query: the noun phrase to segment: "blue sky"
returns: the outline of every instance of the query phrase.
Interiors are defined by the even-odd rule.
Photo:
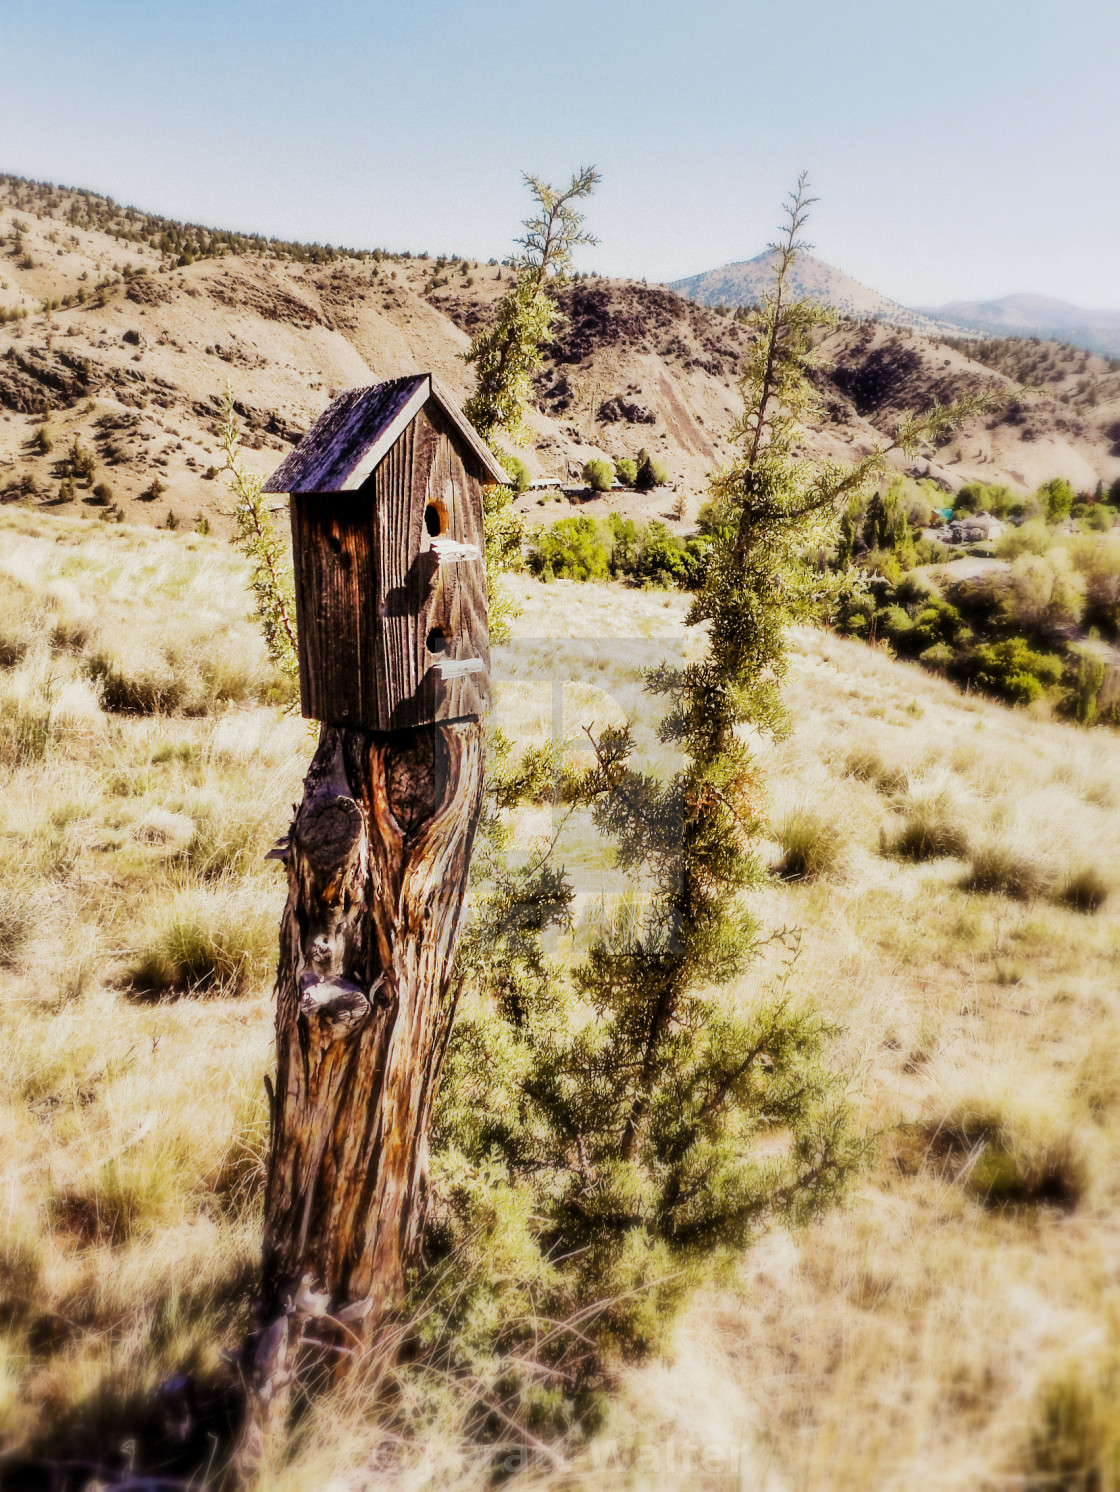
[[[489,257],[506,253],[526,207],[522,169],[560,180],[584,162],[599,165],[605,179],[588,212],[601,245],[582,254],[583,267],[662,281],[756,254],[774,230],[782,197],[805,166],[820,198],[809,233],[820,255],[862,281],[911,305],[1032,290],[1094,306],[1120,307],[1120,2],[1106,0],[691,0],[474,1],[252,0],[0,0],[0,169],[102,191],[169,216],[305,239]]]

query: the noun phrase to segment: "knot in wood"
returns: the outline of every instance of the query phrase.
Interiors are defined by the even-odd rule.
[[[354,856],[363,832],[362,812],[357,802],[351,797],[336,793],[318,795],[305,803],[300,811],[294,830],[299,849],[317,875],[326,880],[343,870]]]
[[[314,1022],[321,1036],[330,1042],[355,1033],[364,1026],[372,1011],[370,996],[380,985],[381,981],[369,992],[352,980],[339,976],[320,978],[310,970],[302,975],[299,982],[299,1010],[305,1018]]]

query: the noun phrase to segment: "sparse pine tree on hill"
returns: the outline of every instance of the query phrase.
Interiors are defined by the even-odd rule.
[[[845,504],[881,470],[885,449],[854,465],[811,465],[794,455],[800,421],[815,412],[814,339],[828,317],[816,302],[791,300],[787,288],[809,202],[802,178],[776,253],[776,287],[754,316],[755,338],[741,383],[745,409],[734,430],[741,455],[712,478],[713,540],[687,621],[708,627],[707,652],[693,665],[652,669],[646,687],[669,704],[659,735],[681,755],[678,769],[660,778],[635,766],[630,731],[616,728],[594,736],[595,766],[584,775],[562,777],[558,798],[585,808],[634,886],[573,971],[557,970],[545,955],[541,932],[570,918],[572,888],[546,850],[515,870],[501,854],[501,807],[541,793],[542,753],[498,765],[488,840],[488,881],[463,949],[462,980],[476,999],[454,1031],[438,1118],[436,1175],[441,1207],[432,1243],[444,1257],[448,1338],[468,1347],[516,1349],[533,1317],[578,1322],[578,1330],[553,1329],[534,1359],[562,1359],[570,1384],[593,1380],[604,1343],[629,1353],[656,1345],[690,1284],[735,1259],[761,1227],[806,1219],[835,1200],[862,1153],[844,1103],[843,1080],[828,1067],[828,1023],[794,995],[788,976],[769,987],[727,989],[748,972],[759,948],[760,930],[745,897],[770,879],[757,847],[765,823],[761,773],[746,732],[780,736],[789,726],[781,697],[789,624],[820,617],[847,582],[814,563]],[[980,405],[904,418],[897,441],[909,449]],[[494,1270],[487,1259],[500,1245],[507,1268]]]
[[[574,248],[596,241],[582,229],[583,216],[573,204],[591,194],[599,178],[593,167],[576,172],[567,190],[560,193],[536,176],[525,176],[540,211],[525,222],[520,254],[514,260],[515,283],[500,303],[496,324],[475,339],[465,357],[476,368],[476,387],[464,410],[476,429],[501,457],[503,438],[521,446],[530,435],[524,416],[531,398],[533,373],[543,364],[542,347],[554,331],[559,315],[554,293],[570,272]],[[490,640],[495,643],[507,642],[516,608],[499,583],[499,575],[520,568],[523,523],[513,507],[514,493],[509,487],[488,487],[483,491]],[[528,485],[528,472],[517,458],[505,458],[520,490],[519,467]]]
[[[525,175],[539,211],[524,223],[526,234],[519,240],[520,252],[513,261],[514,285],[501,302],[494,325],[475,339],[465,357],[476,369],[477,387],[464,411],[486,441],[498,449],[503,438],[521,446],[530,438],[524,415],[531,398],[531,378],[543,363],[542,348],[552,335],[559,317],[555,294],[571,271],[572,254],[577,246],[596,242],[582,227],[584,217],[574,204],[592,194],[600,175],[590,166],[576,173],[565,191],[557,191],[537,176]]]

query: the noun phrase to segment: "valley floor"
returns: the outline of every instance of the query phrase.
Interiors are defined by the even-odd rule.
[[[772,804],[773,860],[787,871],[758,902],[766,927],[792,931],[741,988],[744,1001],[797,950],[789,987],[836,1021],[835,1055],[877,1151],[847,1204],[799,1236],[771,1235],[749,1254],[734,1288],[695,1301],[669,1359],[626,1371],[607,1431],[566,1469],[536,1463],[522,1477],[559,1486],[794,1490],[1060,1487],[1067,1428],[1102,1468],[1120,1445],[1120,1415],[1109,1395],[1118,1378],[1120,1034],[1120,740],[964,696],[926,673],[825,633],[798,633],[787,692],[794,733],[763,752]],[[0,1426],[9,1455],[22,1446],[86,1464],[92,1478],[128,1459],[120,1444],[149,1410],[174,1420],[176,1374],[206,1378],[241,1332],[255,1258],[271,1030],[270,965],[284,887],[265,852],[286,827],[312,743],[305,725],[282,712],[283,687],[263,660],[236,559],[216,540],[9,511],[0,515],[0,865],[0,1140],[3,1146]],[[610,720],[632,719],[646,759],[667,768],[639,671],[665,654],[695,654],[682,595],[516,578],[518,639],[494,655],[498,721],[520,741]],[[270,1485],[281,1489],[382,1487],[354,1425],[315,1427]],[[590,830],[573,822],[564,845],[580,897],[577,940],[619,886]],[[448,1450],[402,1474],[401,1486],[476,1486],[479,1475]],[[550,829],[549,808],[524,813],[522,839]],[[112,688],[133,713],[105,711]]]

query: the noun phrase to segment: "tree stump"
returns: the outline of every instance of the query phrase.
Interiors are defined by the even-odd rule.
[[[258,1459],[268,1429],[283,1419],[293,1377],[312,1361],[329,1371],[370,1346],[387,1312],[403,1297],[407,1272],[419,1257],[427,1203],[429,1134],[434,1100],[455,1011],[448,985],[464,904],[473,837],[481,803],[483,756],[481,726],[474,720],[383,733],[324,726],[285,848],[289,890],[281,927],[276,1025],[277,1079],[272,1105],[259,1326],[249,1350],[249,1401],[241,1461]]]

